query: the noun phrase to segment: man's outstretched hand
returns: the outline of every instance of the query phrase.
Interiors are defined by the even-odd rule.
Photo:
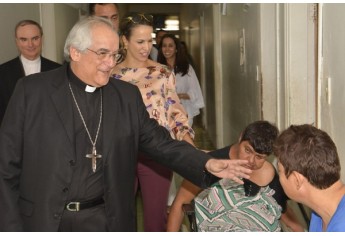
[[[231,179],[236,182],[242,184],[243,184],[243,182],[240,178],[244,178],[249,179],[250,178],[249,173],[250,175],[253,171],[243,166],[249,162],[246,160],[229,160],[215,159],[211,159],[207,161],[206,166],[205,166],[208,172],[220,178],[224,178]]]

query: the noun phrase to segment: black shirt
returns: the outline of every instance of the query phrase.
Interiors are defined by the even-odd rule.
[[[93,199],[103,195],[104,190],[103,183],[103,170],[102,172],[103,163],[102,158],[97,159],[97,168],[95,174],[92,170],[92,166],[91,159],[85,157],[92,152],[92,144],[86,130],[76,105],[71,94],[71,101],[73,105],[74,132],[76,156],[76,160],[71,160],[70,163],[73,170],[73,176],[69,191],[69,201],[83,201]],[[101,90],[98,88],[92,93],[85,91],[86,84],[79,79],[72,71],[69,66],[68,73],[68,77],[72,89],[81,112],[94,143],[100,118],[101,98]],[[96,145],[97,154],[102,154],[102,124],[101,124]]]

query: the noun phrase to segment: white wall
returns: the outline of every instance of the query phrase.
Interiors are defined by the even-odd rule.
[[[322,4],[321,17],[322,32],[320,32],[320,51],[319,53],[320,61],[319,92],[319,126],[331,136],[337,146],[342,168],[342,179],[345,183],[345,144],[344,140],[345,128],[344,122],[345,114],[345,94],[344,90],[345,86],[345,81],[344,77],[345,73],[345,68],[344,64],[345,60],[345,48],[344,44],[345,40],[345,30],[344,26],[345,18],[345,4]]]
[[[316,27],[316,22],[313,16],[314,4],[302,4],[284,4],[284,30],[283,35],[285,44],[282,47],[285,59],[281,66],[285,68],[285,75],[284,73],[286,87],[284,92],[285,96],[286,112],[285,110],[286,120],[285,125],[288,126],[291,124],[302,124],[307,123],[316,125],[316,105],[315,100],[316,90],[315,86],[316,80],[315,70],[316,72],[316,41],[317,39],[314,33],[314,27]]]
[[[79,13],[80,9],[76,8],[73,6],[65,4],[54,4],[54,10],[55,22],[56,32],[58,32],[55,37],[56,37],[56,56],[57,54],[56,60],[60,63],[62,63],[64,59],[63,50],[66,38],[70,30],[73,26],[79,19]]]
[[[278,91],[278,78],[279,80],[278,71],[279,71],[277,62],[279,57],[278,50],[277,33],[277,20],[279,8],[277,8],[277,4],[260,4],[260,15],[261,29],[260,33],[261,41],[260,49],[261,55],[261,67],[259,71],[262,82],[262,103],[263,119],[276,123],[278,126]],[[284,111],[284,106],[280,108]]]

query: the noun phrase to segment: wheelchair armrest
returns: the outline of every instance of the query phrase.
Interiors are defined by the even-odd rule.
[[[190,230],[193,232],[197,232],[198,231],[197,228],[195,213],[194,201],[190,202],[192,203],[187,204],[183,204],[182,208],[184,213],[188,218],[190,226]]]
[[[188,204],[183,204],[182,208],[184,213],[187,215],[193,215],[195,213],[194,204],[190,203]]]

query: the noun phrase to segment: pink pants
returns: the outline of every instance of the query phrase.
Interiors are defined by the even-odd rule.
[[[142,196],[143,204],[144,228],[145,232],[166,232],[167,214],[167,203],[169,192],[170,185],[172,177],[172,171],[165,167],[148,158],[143,154],[139,153],[138,159],[137,172],[137,177],[135,186],[135,190],[137,190],[139,181]]]

